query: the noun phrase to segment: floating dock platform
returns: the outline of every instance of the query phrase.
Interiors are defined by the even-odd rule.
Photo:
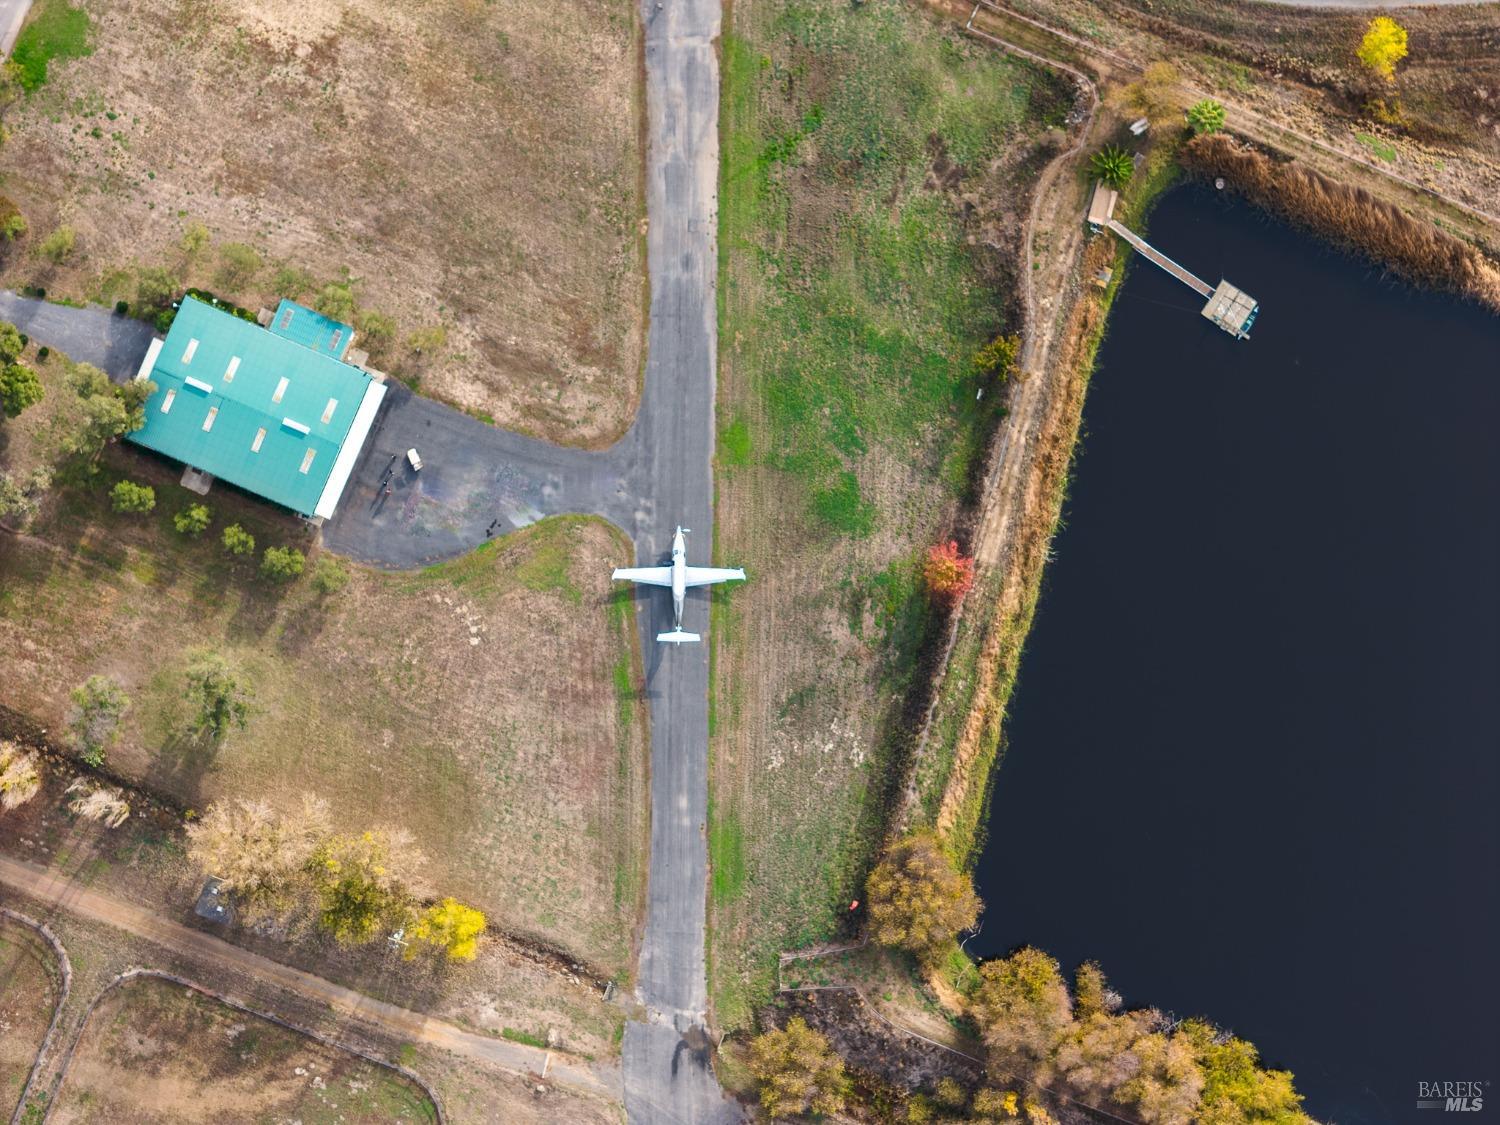
[[[1258,301],[1224,279],[1214,288],[1151,245],[1112,217],[1119,194],[1099,181],[1091,198],[1088,221],[1094,229],[1108,229],[1124,240],[1144,257],[1207,299],[1200,314],[1236,339],[1246,339],[1259,311]]]

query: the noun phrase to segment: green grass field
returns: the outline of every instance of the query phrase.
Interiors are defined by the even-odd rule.
[[[12,53],[12,60],[18,68],[21,85],[30,93],[46,83],[51,60],[79,58],[91,53],[89,42],[91,23],[87,10],[73,7],[67,0],[36,0],[26,25],[18,37]]]
[[[884,832],[889,786],[905,753],[903,712],[925,648],[941,625],[920,583],[921,554],[951,528],[1003,398],[972,369],[973,352],[1008,325],[1011,256],[1004,247],[1024,197],[1012,187],[1041,130],[1066,104],[1049,77],[964,39],[956,29],[895,0],[846,7],[793,0],[756,0],[736,6],[723,40],[720,212],[719,556],[779,580],[750,584],[713,608],[710,986],[720,1023],[741,1027],[772,988],[778,952],[834,934]],[[771,634],[754,626],[767,619],[787,625]]]

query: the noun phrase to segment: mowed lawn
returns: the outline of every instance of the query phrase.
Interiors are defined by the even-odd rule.
[[[635,0],[422,0],[261,0],[233,5],[204,0],[38,0],[16,50],[31,93],[7,112],[3,191],[30,227],[0,260],[0,284],[43,286],[52,296],[134,301],[141,272],[163,270],[180,283],[205,287],[251,310],[285,296],[315,302],[330,281],[352,285],[357,341],[378,365],[479,416],[570,444],[606,444],[630,425],[639,391],[644,333],[640,37]],[[45,255],[40,248],[61,227],[73,231],[72,250]]]
[[[748,567],[753,581],[716,602],[711,823],[711,984],[718,1018],[733,1028],[770,992],[779,951],[833,935],[859,890],[903,762],[909,695],[942,622],[919,581],[923,553],[951,532],[1003,403],[1003,389],[973,371],[973,352],[1011,324],[1019,225],[1033,168],[1046,157],[1045,132],[1059,124],[1071,100],[1052,78],[964,38],[956,28],[896,0],[849,6],[790,0],[737,2],[724,38],[720,236],[719,557]]]
[[[628,542],[597,519],[555,519],[487,544],[458,561],[421,572],[391,575],[353,567],[347,588],[320,595],[306,576],[284,587],[257,576],[255,561],[232,561],[218,543],[222,527],[237,520],[255,535],[259,547],[309,544],[301,524],[221,485],[208,496],[215,524],[200,540],[173,531],[172,515],[196,499],[176,485],[177,469],[127,446],[108,450],[96,477],[84,480],[77,465],[67,469],[29,534],[0,538],[0,649],[6,653],[6,703],[63,737],[71,690],[95,673],[114,677],[134,699],[118,743],[109,750],[109,767],[200,811],[217,799],[245,796],[288,808],[305,792],[326,798],[340,830],[407,829],[428,860],[415,879],[424,889],[473,902],[503,930],[542,938],[613,974],[629,967],[642,881],[646,808],[644,723],[634,702],[635,648],[627,617],[612,595],[609,571],[632,556]],[[216,746],[188,735],[183,672],[195,653],[222,653],[251,692],[248,725]],[[158,507],[147,516],[112,513],[106,491],[122,475],[154,485]]]
[[[224,1004],[197,991],[160,978],[141,977],[114,988],[91,1012],[48,1120],[61,1123],[109,1121],[124,1125],[154,1125],[169,1122],[213,1123],[282,1121],[366,1123],[437,1122],[437,1110],[424,1090],[398,1073]]]

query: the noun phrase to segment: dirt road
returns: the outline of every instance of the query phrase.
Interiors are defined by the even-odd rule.
[[[536,1078],[546,1070],[548,1080],[570,1090],[619,1102],[622,1096],[618,1069],[563,1059],[547,1051],[480,1035],[446,1022],[381,1001],[227,943],[221,939],[162,918],[145,909],[87,889],[41,867],[0,856],[0,888],[25,894],[41,903],[116,928],[229,973],[246,974],[357,1021],[365,1021],[394,1036],[440,1048],[479,1062]]]

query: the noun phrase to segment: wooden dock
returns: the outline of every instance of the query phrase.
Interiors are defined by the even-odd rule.
[[[1107,223],[1108,228],[1128,243],[1143,256],[1196,291],[1205,298],[1211,298],[1215,292],[1215,287],[1211,286],[1162,253],[1117,221],[1111,218]]]

